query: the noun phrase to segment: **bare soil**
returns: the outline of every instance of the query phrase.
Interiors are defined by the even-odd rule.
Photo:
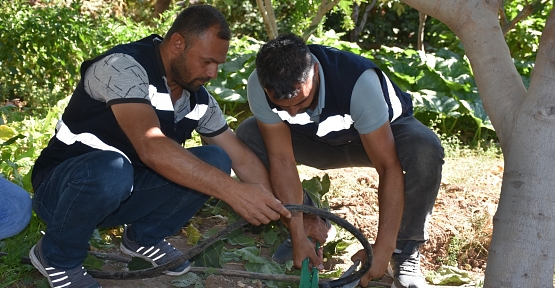
[[[465,158],[447,159],[443,169],[443,179],[428,230],[430,240],[421,248],[422,258],[422,270],[425,275],[445,265],[454,265],[470,274],[472,286],[483,278],[492,227],[491,221],[497,207],[502,180],[503,164],[502,159],[470,157]],[[347,220],[360,230],[372,242],[377,233],[378,213],[377,194],[378,176],[373,168],[355,168],[335,169],[323,171],[300,165],[299,169],[302,179],[309,179],[316,176],[330,175],[331,187],[327,194],[332,212]],[[151,287],[173,287],[170,281],[176,278],[168,276],[160,276],[151,279],[135,280],[114,280],[98,279],[103,287],[126,288]],[[265,287],[261,280],[237,277],[212,275],[204,279],[204,287]],[[346,269],[352,264],[350,258],[361,246],[351,245],[343,255],[328,259],[326,268],[331,270]],[[213,227],[224,227],[225,223],[219,217],[211,217],[200,222],[200,231],[204,232]],[[179,249],[186,250],[190,248],[184,235],[180,234],[169,238],[168,241]],[[243,269],[240,264],[225,269]],[[391,280],[383,278],[384,283]],[[202,278],[205,274],[198,273]],[[297,287],[295,283],[290,287]]]

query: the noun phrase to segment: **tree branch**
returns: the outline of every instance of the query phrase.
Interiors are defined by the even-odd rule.
[[[529,95],[544,98],[540,100],[542,104],[547,103],[551,108],[543,106],[538,109],[543,110],[536,115],[554,118],[555,108],[555,12],[552,10],[549,15],[542,33],[538,50],[534,69],[530,80]]]
[[[358,42],[358,41],[360,34],[364,28],[367,21],[368,16],[370,12],[376,4],[377,0],[373,0],[371,3],[366,6],[363,16],[360,22],[356,26],[354,30],[354,37],[356,40],[352,42]],[[358,20],[358,14],[356,17],[357,17]]]
[[[277,36],[277,26],[275,16],[272,5],[271,0],[264,0],[264,4],[261,0],[256,0],[257,6],[262,16],[266,31],[268,35],[269,39],[275,39]]]
[[[265,4],[268,15],[269,23],[270,21],[270,26],[273,32],[273,36],[274,35],[271,39],[273,39],[277,37],[278,35],[277,22],[276,24],[275,14],[273,8],[272,1],[270,0],[265,0]]]
[[[502,13],[502,16],[501,18],[502,20],[504,15],[504,21],[501,22],[502,31],[504,36],[512,29],[515,27],[518,22],[528,17],[533,12],[533,8],[531,4],[528,3],[517,15],[515,18],[510,21],[506,18],[506,15],[504,9],[501,9]]]
[[[326,14],[336,5],[341,1],[339,0],[322,0],[322,1],[315,16],[313,17],[310,25],[305,31],[303,34],[302,38],[306,41],[314,32]]]
[[[425,51],[424,43],[424,37],[425,33],[424,32],[425,26],[425,22],[427,18],[427,15],[424,13],[419,11],[419,25],[417,35],[418,33],[417,44],[417,50],[424,51]]]

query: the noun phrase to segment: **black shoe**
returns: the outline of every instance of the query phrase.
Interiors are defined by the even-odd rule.
[[[155,267],[168,263],[182,256],[182,252],[175,248],[169,243],[164,240],[153,246],[147,247],[142,246],[128,238],[128,228],[131,226],[125,226],[120,247],[122,252],[128,255],[141,258],[151,263]],[[187,259],[183,264],[173,269],[162,272],[167,275],[178,276],[188,272],[191,268],[190,263]]]
[[[51,288],[60,288],[65,287],[70,288],[101,288],[100,284],[90,275],[87,272],[83,267],[79,267],[67,270],[55,268],[48,265],[42,254],[42,237],[31,249],[29,255],[33,266],[48,279]]]

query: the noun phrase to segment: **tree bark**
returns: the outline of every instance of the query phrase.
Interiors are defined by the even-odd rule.
[[[353,42],[357,43],[359,39],[360,35],[364,28],[368,18],[368,16],[371,11],[374,7],[377,1],[378,0],[372,0],[372,2],[366,5],[364,13],[359,23],[358,18],[360,7],[358,4],[354,3],[353,6],[353,21],[355,25],[355,29],[351,32],[351,42]]]
[[[539,49],[527,97],[520,107],[510,141],[506,144],[505,163],[505,170],[499,207],[494,218],[494,231],[488,257],[488,266],[486,273],[485,287],[553,287],[553,275],[555,259],[555,250],[553,244],[555,240],[555,181],[553,171],[555,148],[552,142],[555,137],[555,14],[552,12],[543,31]]]
[[[169,7],[171,3],[172,0],[156,0],[155,5],[155,9],[153,15],[154,18],[159,18],[162,13],[166,11]]]
[[[262,16],[265,26],[266,31],[270,40],[274,39],[278,36],[278,32],[277,25],[273,8],[271,0],[260,0],[256,0],[257,5],[260,12]]]
[[[419,11],[419,25],[417,35],[417,47],[416,45],[417,50],[424,51],[425,51],[424,43],[425,27],[425,22],[427,18],[427,15],[424,13]]]
[[[421,0],[404,0],[404,2],[420,11],[438,19],[448,25],[461,40],[471,64],[476,82],[485,108],[499,137],[505,161],[505,170],[498,209],[494,217],[494,230],[488,258],[484,287],[552,287],[555,258],[555,176],[552,169],[555,165],[555,146],[552,142],[555,136],[555,14],[551,13],[543,33],[529,90],[527,91],[511,59],[498,18],[501,0],[461,0],[443,1]]]

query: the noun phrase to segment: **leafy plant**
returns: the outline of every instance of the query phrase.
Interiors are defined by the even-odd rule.
[[[17,98],[24,100],[35,112],[43,115],[58,101],[70,95],[80,78],[80,64],[85,60],[98,55],[114,45],[136,40],[152,33],[164,31],[171,22],[166,20],[172,15],[170,10],[153,26],[141,25],[126,18],[98,17],[94,14],[82,12],[80,1],[72,1],[70,6],[53,3],[46,5],[31,5],[23,0],[0,2],[0,32],[4,39],[18,39],[14,41],[1,41],[0,46],[0,101]]]
[[[291,271],[293,261],[289,261],[285,264],[281,265],[274,262],[265,257],[260,256],[260,249],[268,249],[271,254],[284,241],[288,234],[287,230],[277,222],[273,222],[259,227],[248,225],[243,230],[237,230],[226,236],[216,243],[194,258],[195,265],[199,266],[219,268],[225,264],[231,262],[236,262],[245,263],[245,270],[252,272],[276,274],[293,273],[298,273],[298,271]],[[324,195],[329,191],[330,185],[330,180],[327,174],[322,177],[315,177],[302,182],[303,187],[310,195],[318,206],[325,209],[330,207]],[[212,215],[220,215],[227,218],[228,223],[233,223],[239,217],[225,202],[214,200],[208,203],[203,211]],[[342,239],[335,239],[324,246],[325,256],[330,258],[343,252],[353,241],[346,241]],[[213,229],[206,232],[201,238],[209,238],[219,230]],[[187,227],[188,233],[197,229]],[[271,287],[273,287],[279,283],[267,283]],[[323,273],[321,277],[327,277]],[[206,215],[202,213],[198,216]]]

